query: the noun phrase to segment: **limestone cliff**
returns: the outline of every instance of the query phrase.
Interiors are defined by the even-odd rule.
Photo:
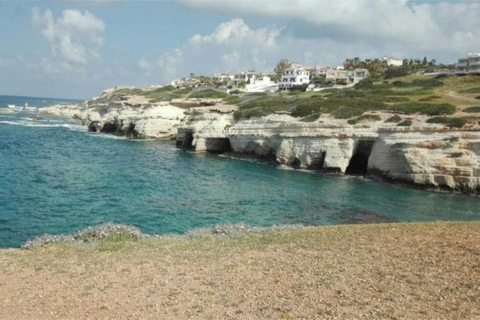
[[[459,130],[448,129],[441,125],[429,125],[423,124],[413,127],[400,127],[386,123],[377,124],[343,125],[327,120],[310,123],[298,121],[287,115],[277,115],[234,122],[232,115],[208,113],[192,116],[180,127],[177,142],[177,147],[205,152],[221,153],[231,151],[237,153],[275,159],[278,163],[306,169],[355,174],[375,174],[391,179],[421,185],[478,193],[480,189],[480,132],[475,128]]]
[[[118,95],[115,90],[107,90],[100,96],[79,105],[73,105],[67,106],[59,105],[38,109],[41,113],[75,118],[88,127],[89,131],[100,133],[108,133],[136,138],[175,138],[177,134],[177,128],[184,117],[184,109],[172,105],[168,102],[150,103],[149,100],[141,96]]]

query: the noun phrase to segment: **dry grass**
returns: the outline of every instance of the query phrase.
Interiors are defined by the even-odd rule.
[[[13,249],[0,251],[0,319],[88,318],[93,319],[182,319],[190,317],[204,319],[287,319],[310,318],[326,319],[480,319],[480,222],[464,223],[390,224],[300,228],[295,230],[245,234],[234,238],[216,237],[200,237],[182,241],[167,238],[136,241],[101,241],[95,244],[55,244],[30,250]]]

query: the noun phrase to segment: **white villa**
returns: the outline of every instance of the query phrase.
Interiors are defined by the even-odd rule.
[[[247,84],[253,82],[251,81],[255,81],[255,71],[251,70],[250,70],[246,72],[242,72],[236,73],[235,72],[234,77],[231,82],[231,83],[233,86],[237,86],[242,83],[246,83]]]
[[[383,59],[387,64],[387,66],[402,66],[403,64],[403,60],[385,56]]]
[[[235,78],[235,74],[233,73],[215,73],[213,78],[219,81],[229,81],[234,79]]]
[[[468,58],[461,58],[459,59],[457,64],[456,65],[456,73],[459,74],[480,74],[480,53],[469,53],[467,57]]]
[[[334,83],[337,84],[337,83],[354,84],[367,77],[368,75],[368,70],[366,69],[344,70],[340,70],[336,69],[338,70],[327,70],[326,73],[326,80]]]
[[[312,75],[313,77],[326,76],[327,71],[332,69],[331,67],[327,67],[319,65],[316,65],[312,70]]]
[[[254,78],[254,79],[250,81],[250,84],[246,84],[245,89],[246,92],[266,92],[264,91],[274,92],[278,90],[278,87],[276,83],[271,80],[269,76],[264,76],[260,78]]]
[[[283,75],[281,80],[278,84],[279,91],[280,90],[287,90],[295,86],[306,84],[309,84],[309,77],[310,73],[306,70],[303,68],[299,68],[291,67],[287,69],[286,69]]]

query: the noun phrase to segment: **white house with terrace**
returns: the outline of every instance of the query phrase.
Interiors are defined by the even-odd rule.
[[[480,74],[480,53],[469,53],[467,57],[468,58],[461,58],[459,59],[457,64],[456,65],[456,73],[459,74]]]
[[[278,84],[279,90],[285,91],[290,89],[295,86],[307,84],[308,85],[310,81],[309,80],[310,72],[301,67],[292,67],[285,70],[281,80]]]

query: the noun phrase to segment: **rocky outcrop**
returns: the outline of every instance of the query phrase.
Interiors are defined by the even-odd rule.
[[[133,138],[152,138],[171,139],[177,137],[177,128],[185,116],[183,108],[172,106],[169,102],[149,103],[147,99],[137,96],[124,96],[118,97],[114,90],[107,90],[101,96],[85,102],[79,105],[68,105],[70,106],[58,105],[39,109],[40,113],[74,118],[78,120],[87,127],[89,131],[99,133],[107,133],[126,136]]]
[[[460,130],[451,130],[439,125],[424,125],[416,127],[401,127],[384,123],[379,124],[342,125],[329,121],[307,123],[298,121],[286,115],[273,115],[259,119],[241,120],[235,123],[230,115],[214,114],[210,113],[193,117],[179,128],[179,137],[177,141],[189,141],[188,148],[200,152],[209,152],[218,153],[231,151],[236,153],[274,159],[279,163],[300,168],[350,174],[371,174],[414,184],[476,193],[480,192],[480,132],[475,128]]]

